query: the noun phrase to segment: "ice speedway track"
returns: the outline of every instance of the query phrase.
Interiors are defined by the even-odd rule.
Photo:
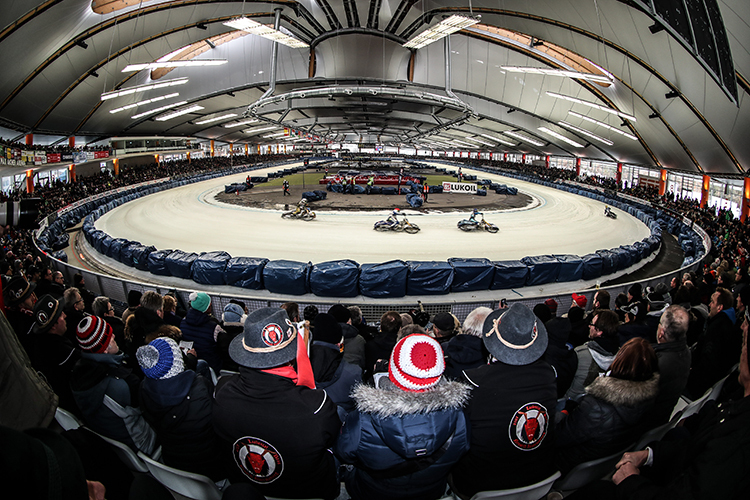
[[[403,201],[402,212],[422,229],[416,234],[373,231],[373,223],[388,216],[388,212],[317,211],[317,219],[309,222],[281,219],[283,208],[267,210],[223,204],[214,199],[226,184],[244,181],[245,173],[184,186],[140,198],[112,210],[96,221],[95,226],[115,238],[124,238],[162,249],[178,249],[189,252],[225,251],[234,257],[260,257],[317,263],[334,260],[351,259],[361,264],[384,262],[392,259],[442,261],[452,258],[487,258],[491,260],[513,260],[528,256],[551,254],[574,254],[582,256],[600,249],[607,249],[633,243],[650,235],[648,228],[639,220],[620,210],[613,209],[619,217],[615,220],[603,216],[605,204],[581,196],[505,177],[478,172],[480,178],[488,178],[517,188],[535,199],[530,207],[508,211],[485,211],[485,218],[500,227],[499,233],[463,232],[455,224],[469,214],[431,210],[427,214],[406,209],[405,196],[393,196],[394,200]],[[280,168],[255,171],[251,175],[262,175]],[[444,194],[432,196],[467,196],[463,194]]]

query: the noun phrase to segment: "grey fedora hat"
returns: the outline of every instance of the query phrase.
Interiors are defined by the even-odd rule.
[[[240,365],[250,368],[261,369],[276,367],[289,362],[296,358],[297,342],[297,328],[289,319],[285,310],[277,308],[261,308],[250,313],[245,321],[243,334],[236,337],[231,341],[229,348],[229,356]]]
[[[483,329],[483,339],[488,351],[498,360],[509,365],[527,365],[539,359],[544,353],[548,345],[548,334],[542,321],[538,319],[528,307],[519,303],[514,303],[508,308],[494,311],[486,318]]]

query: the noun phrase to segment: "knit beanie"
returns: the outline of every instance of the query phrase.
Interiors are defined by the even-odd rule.
[[[93,353],[104,353],[109,345],[113,337],[113,332],[112,327],[101,318],[91,315],[85,317],[78,323],[76,331],[78,342],[82,350]]]
[[[389,379],[400,389],[411,392],[422,392],[433,387],[438,384],[445,368],[444,355],[439,343],[430,336],[423,334],[412,334],[401,339],[394,348],[391,354],[389,366]]]
[[[244,312],[240,306],[233,303],[228,303],[224,308],[223,318],[225,323],[237,323],[241,322]]]
[[[341,342],[343,337],[341,325],[332,314],[323,313],[317,315],[313,321],[313,340],[325,342],[332,344],[337,344]]]
[[[205,313],[210,305],[211,301],[210,297],[204,292],[192,292],[189,296],[190,306],[200,312]]]
[[[147,377],[154,379],[165,379],[170,378],[184,371],[184,366],[182,354],[177,344],[173,339],[166,337],[159,337],[148,344],[138,348],[136,352],[136,357],[142,370]]]
[[[135,290],[130,290],[128,293],[127,302],[129,307],[134,308],[139,306],[142,295],[142,292]]]

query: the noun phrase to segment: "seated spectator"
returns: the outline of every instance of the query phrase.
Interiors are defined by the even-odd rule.
[[[198,358],[205,360],[217,374],[221,368],[221,358],[216,340],[219,334],[223,331],[217,319],[213,317],[211,299],[205,292],[192,292],[190,296],[190,305],[186,317],[182,320],[180,328],[182,332],[183,340],[193,342],[193,346],[197,352]]]
[[[551,313],[547,305],[543,303],[541,303],[534,306],[533,311],[535,315],[544,323],[548,322],[552,317]]]
[[[139,348],[135,354],[145,376],[140,389],[140,401],[145,419],[155,431],[161,445],[163,462],[171,467],[207,476],[217,481],[226,476],[216,459],[220,454],[212,423],[212,384],[194,371],[185,369],[181,350],[173,339],[162,336]]]
[[[587,341],[589,332],[588,326],[590,321],[586,319],[585,309],[587,304],[587,300],[585,296],[574,294],[571,307],[566,315],[571,324],[571,332],[569,336],[569,341],[574,348],[584,344]]]
[[[126,345],[124,329],[126,328],[120,317],[115,317],[115,310],[111,303],[109,298],[105,296],[96,297],[92,305],[93,314],[103,319],[112,327],[116,342],[121,348]]]
[[[81,356],[81,350],[65,336],[66,328],[65,314],[61,303],[49,295],[45,295],[38,300],[34,307],[34,323],[28,345],[28,354],[33,368],[41,374],[59,398],[59,406],[80,416],[79,410],[70,388],[71,371]]]
[[[34,323],[33,309],[37,299],[34,292],[36,285],[27,281],[23,276],[14,276],[3,288],[3,298],[6,308],[5,315],[19,340],[26,350]]]
[[[81,358],[73,369],[70,380],[70,386],[77,404],[81,411],[86,425],[96,432],[125,444],[133,449],[150,455],[156,449],[156,435],[144,419],[138,406],[140,379],[122,365],[124,353],[120,353],[110,326],[101,318],[94,316],[86,316],[79,324],[77,330],[78,343],[82,350]]]
[[[619,350],[606,375],[595,379],[585,390],[585,394],[578,403],[569,400],[556,425],[556,462],[563,475],[580,463],[604,457],[623,449],[634,442],[652,423],[644,417],[652,406],[658,392],[659,379],[657,358],[650,344],[643,338],[633,338]]]
[[[687,385],[686,392],[691,399],[696,399],[702,396],[706,390],[725,376],[736,362],[736,353],[741,341],[740,333],[735,326],[734,298],[727,289],[718,287],[711,297],[711,301],[709,305],[709,315],[704,333],[699,339],[692,353],[692,363],[691,370]]]
[[[327,311],[340,323],[344,340],[344,361],[364,368],[365,364],[365,341],[363,337],[359,335],[359,331],[352,325],[352,318],[351,313],[348,308],[340,304],[335,304]]]
[[[299,305],[295,302],[288,302],[281,305],[280,307],[286,311],[290,320],[295,323],[297,323],[300,321],[299,312]]]
[[[288,498],[321,498],[328,500],[336,498],[341,493],[334,460],[328,449],[334,445],[341,425],[335,405],[323,390],[313,390],[312,371],[305,371],[306,349],[299,342],[297,328],[289,319],[285,311],[275,308],[262,308],[248,314],[243,335],[236,337],[230,345],[230,355],[239,366],[240,374],[222,378],[216,388],[213,415],[214,428],[224,445],[222,458],[231,482],[252,481],[264,495]],[[297,370],[293,364],[297,358]]]
[[[310,349],[310,360],[317,389],[324,389],[336,405],[340,408],[339,415],[344,417],[355,407],[350,395],[351,388],[362,379],[362,370],[359,366],[346,362],[342,351],[346,350],[340,323],[330,314],[323,313],[317,315],[313,323],[312,343]]]
[[[66,286],[63,274],[59,271],[55,271],[53,274],[53,285],[52,283],[50,294],[54,297],[59,300],[62,298]]]
[[[351,323],[358,331],[360,336],[366,341],[372,340],[377,334],[378,330],[373,326],[371,326],[366,323],[361,310],[358,306],[348,306],[351,316]]]
[[[87,289],[85,285],[85,279],[81,273],[75,273],[73,281],[73,287],[77,288],[79,293],[84,301],[84,311],[89,314],[92,312],[91,307],[96,296],[95,294]]]
[[[224,311],[222,317],[222,330],[217,337],[217,345],[221,358],[221,365],[223,370],[238,372],[238,365],[233,361],[229,355],[229,345],[233,339],[244,331],[244,321],[246,317],[243,310],[238,304],[230,302],[224,307]]]
[[[471,439],[469,452],[454,466],[452,473],[452,490],[462,499],[468,499],[480,491],[514,488],[533,484],[551,475],[554,471],[554,429],[550,418],[556,403],[556,388],[554,370],[542,358],[548,342],[546,329],[529,308],[520,303],[515,303],[508,308],[494,311],[485,319],[482,338],[493,359],[491,363],[472,370],[464,371],[465,381],[474,387],[467,408]]]
[[[142,296],[142,292],[135,290],[129,290],[127,298],[128,308],[124,311],[121,318],[124,324],[127,324],[127,320],[130,315],[140,306],[140,300]]]
[[[625,316],[624,324],[620,325],[618,332],[619,344],[623,345],[629,340],[636,337],[645,339],[651,342],[655,341],[655,327],[652,333],[652,327],[646,322],[647,309],[644,309],[644,302],[634,302],[621,308]]]
[[[460,323],[454,315],[446,312],[442,312],[435,315],[432,321],[432,326],[429,330],[429,333],[443,346],[456,336],[460,329]]]
[[[691,354],[686,343],[686,336],[689,326],[689,313],[679,305],[673,305],[666,309],[661,317],[657,334],[657,343],[654,348],[658,361],[660,375],[659,382],[659,392],[654,404],[653,413],[653,426],[660,425],[667,422],[685,387],[689,376],[691,361]]]
[[[482,339],[482,330],[486,317],[493,311],[487,307],[478,307],[469,313],[464,321],[462,330],[447,343],[442,345],[445,356],[445,370],[444,377],[449,380],[463,380],[463,371],[479,367],[487,363],[488,353]]]
[[[53,275],[53,271],[48,268],[43,268],[42,270],[40,279],[36,281],[37,291],[40,296],[48,294],[52,295]]]
[[[363,380],[367,381],[372,379],[376,363],[380,360],[389,360],[391,352],[397,341],[397,335],[402,323],[401,317],[399,313],[395,311],[388,311],[381,316],[380,325],[380,332],[373,340],[366,343],[365,348],[365,367],[363,375]]]
[[[557,394],[557,398],[563,398],[570,387],[577,369],[578,360],[574,349],[568,344],[568,340],[571,329],[569,319],[560,317],[562,318],[553,318],[545,323],[548,335],[548,346],[543,359],[549,363],[553,368],[556,376]]]
[[[175,298],[168,294],[163,296],[163,318],[165,323],[179,328],[182,320],[176,313],[177,305]]]
[[[409,325],[403,326],[399,329],[399,333],[397,335],[397,342],[403,338],[409,335],[417,333],[423,334],[427,335],[427,331],[423,327],[419,325],[414,323],[410,323]]]
[[[468,449],[469,441],[467,421],[462,408],[469,399],[470,387],[454,381],[445,381],[441,376],[444,368],[442,351],[437,341],[424,334],[412,334],[400,340],[392,352],[387,377],[380,378],[375,387],[360,384],[352,391],[358,409],[348,415],[334,450],[335,454],[343,463],[354,464],[354,469],[345,476],[346,489],[353,500],[408,499],[422,499],[439,498],[444,494],[450,469]]]
[[[76,337],[75,333],[78,324],[84,317],[86,313],[84,312],[85,306],[83,298],[76,287],[70,287],[64,291],[64,311],[66,315],[66,321],[67,325],[66,330],[66,334],[71,341],[75,341]]]
[[[589,342],[575,348],[577,359],[577,369],[570,387],[565,396],[568,399],[576,399],[584,394],[584,388],[590,384],[599,374],[607,371],[614,358],[616,353],[619,348],[618,335],[619,322],[615,313],[607,310],[597,312],[589,326]]]
[[[558,308],[558,303],[552,298],[548,298],[550,299],[546,299],[544,303],[548,308],[552,317],[556,317]]]
[[[138,348],[147,343],[146,337],[161,328],[164,323],[162,318],[163,312],[163,298],[159,293],[152,291],[148,291],[140,295],[139,305],[128,317],[125,323],[125,337],[127,342],[125,346],[121,346],[123,350],[133,362],[131,366],[136,372],[140,372],[140,368],[135,361],[135,354]]]
[[[315,318],[319,313],[318,308],[314,305],[309,305],[304,308],[303,313],[303,319],[312,323]]]

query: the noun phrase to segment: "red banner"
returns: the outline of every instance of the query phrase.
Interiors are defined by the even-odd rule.
[[[109,152],[107,151],[95,151],[94,153],[94,157],[95,159],[108,158],[109,156]]]
[[[47,163],[59,163],[62,161],[60,153],[48,153],[46,154],[47,158]]]

